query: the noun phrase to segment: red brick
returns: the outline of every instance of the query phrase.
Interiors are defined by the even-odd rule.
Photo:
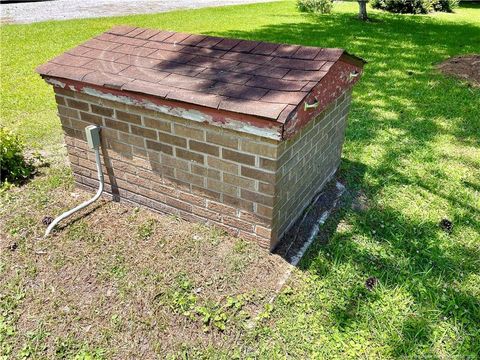
[[[204,163],[204,155],[191,152],[183,149],[177,148],[176,151],[176,156],[187,160],[196,162],[202,164]]]
[[[242,166],[241,169],[241,175],[249,178],[258,180],[263,181],[269,183],[274,183],[275,179],[275,174],[273,173],[269,173],[253,168]]]
[[[204,207],[206,206],[206,199],[203,197],[188,193],[182,192],[179,193],[179,198],[182,200],[187,202],[193,205]]]
[[[248,200],[242,199],[237,196],[233,197],[223,193],[222,198],[224,203],[239,209],[242,209],[251,212],[253,211],[253,202]]]
[[[225,214],[233,216],[236,216],[237,212],[238,211],[234,208],[217,202],[212,201],[208,201],[207,206],[207,208],[211,210],[221,214]]]
[[[240,163],[254,166],[255,164],[255,158],[254,156],[242,153],[227,149],[223,148],[225,149],[222,149],[222,158],[228,160],[232,161],[236,163]]]
[[[153,130],[139,126],[131,125],[131,133],[135,135],[150,139],[157,140],[157,132]]]
[[[91,123],[101,126],[103,125],[102,119],[100,116],[85,112],[80,112],[80,118],[85,121]]]
[[[147,148],[153,150],[171,155],[173,154],[173,148],[170,146],[162,143],[156,142],[150,140],[146,140]]]
[[[104,107],[92,104],[91,105],[91,110],[92,112],[103,116],[112,117],[114,112],[115,111],[111,108]]]
[[[203,196],[207,198],[208,199],[219,201],[220,201],[221,195],[220,193],[210,190],[200,187],[192,185],[192,191],[194,194],[198,194],[199,196]]]
[[[221,222],[221,214],[217,213],[219,212],[211,211],[202,207],[194,206],[193,205],[192,212],[195,214],[207,219],[213,220],[219,222]]]
[[[89,111],[89,104],[84,102],[73,99],[67,99],[67,103],[69,107],[76,109],[85,111]]]
[[[223,215],[222,219],[223,223],[229,226],[231,226],[238,229],[244,230],[250,232],[252,232],[254,228],[254,225],[248,222],[243,221],[235,217],[231,217]]]
[[[163,142],[177,146],[186,148],[187,147],[187,143],[186,139],[172,135],[164,133],[159,133],[159,138],[160,142]]]
[[[55,99],[57,104],[59,105],[66,106],[66,102],[65,98],[62,97],[58,95],[55,95]]]
[[[144,126],[152,128],[158,130],[166,132],[171,132],[171,123],[169,122],[157,119],[144,116],[143,121],[144,119]]]
[[[193,140],[189,140],[189,147],[191,150],[216,156],[219,156],[219,147],[200,142]]]
[[[273,198],[274,197],[261,194],[244,189],[241,189],[241,196],[243,199],[257,203],[268,206],[273,206]]]
[[[170,205],[178,209],[182,209],[182,210],[191,212],[192,210],[192,205],[188,204],[177,199],[166,196],[165,198],[165,202],[169,205]]]
[[[270,218],[261,217],[254,213],[242,210],[240,212],[240,219],[247,221],[254,224],[261,224],[265,226],[269,226],[269,223],[272,221],[268,219]]]
[[[257,225],[255,227],[255,233],[260,236],[267,238],[270,238],[271,236],[271,229],[267,228]]]
[[[134,124],[141,125],[141,119],[140,115],[137,115],[129,112],[117,110],[116,109],[115,114],[116,118],[123,121],[129,122]]]

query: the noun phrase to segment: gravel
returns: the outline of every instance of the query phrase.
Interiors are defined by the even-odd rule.
[[[92,18],[164,12],[179,9],[191,9],[204,7],[267,2],[273,0],[161,0],[54,0],[50,1],[40,1],[16,3],[2,3],[0,6],[0,23],[4,24],[9,23],[30,23],[53,20],[61,20],[87,18]]]

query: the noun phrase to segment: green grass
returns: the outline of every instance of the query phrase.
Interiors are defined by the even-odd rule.
[[[451,56],[468,53],[480,53],[480,6],[462,6],[453,13],[422,16],[394,15],[370,10],[373,22],[361,23],[355,19],[356,3],[336,3],[332,15],[314,16],[297,13],[293,1],[274,3],[115,18],[1,26],[1,121],[23,134],[32,148],[54,149],[62,141],[51,89],[33,72],[35,66],[116,24],[126,24],[224,36],[327,47],[342,47],[368,61],[363,78],[355,88],[341,170],[351,194],[364,193],[369,204],[364,211],[353,210],[348,203],[327,222],[318,241],[311,247],[288,286],[278,298],[268,319],[258,328],[245,331],[237,349],[183,349],[193,357],[254,356],[261,358],[380,358],[416,357],[443,358],[475,358],[480,352],[480,91],[460,81],[438,74],[433,65]],[[453,232],[449,235],[439,229],[438,222],[445,216],[454,222]],[[371,293],[364,288],[365,280],[371,276],[379,278],[379,284]],[[149,230],[141,228],[139,235],[148,237]]]

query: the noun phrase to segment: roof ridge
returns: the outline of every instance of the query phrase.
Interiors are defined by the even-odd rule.
[[[155,96],[159,98],[186,102],[216,109],[231,111],[258,116],[277,121],[282,117],[286,119],[290,113],[285,116],[286,109],[294,110],[324,78],[328,76],[339,60],[361,68],[362,60],[339,49],[328,49],[318,47],[275,43],[271,42],[228,38],[120,25],[109,30],[59,56],[36,70],[44,76],[65,78],[90,84]]]

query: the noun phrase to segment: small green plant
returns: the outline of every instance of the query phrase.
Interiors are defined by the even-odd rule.
[[[327,14],[331,13],[333,6],[333,0],[297,0],[297,5],[298,9],[302,12],[307,12],[314,13]]]
[[[195,309],[196,313],[201,316],[204,327],[204,332],[208,332],[211,326],[216,328],[221,331],[224,331],[226,328],[226,324],[229,319],[229,315],[223,311],[219,306],[219,304],[215,304],[214,306],[197,306]]]
[[[155,230],[156,220],[154,219],[148,219],[138,227],[137,231],[138,237],[142,240],[147,240],[153,235]]]
[[[10,130],[4,127],[0,127],[0,189],[7,188],[12,184],[23,182],[34,174],[35,168],[34,163],[36,158],[40,158],[39,154],[33,158],[27,159],[24,155],[25,146],[21,138]]]

